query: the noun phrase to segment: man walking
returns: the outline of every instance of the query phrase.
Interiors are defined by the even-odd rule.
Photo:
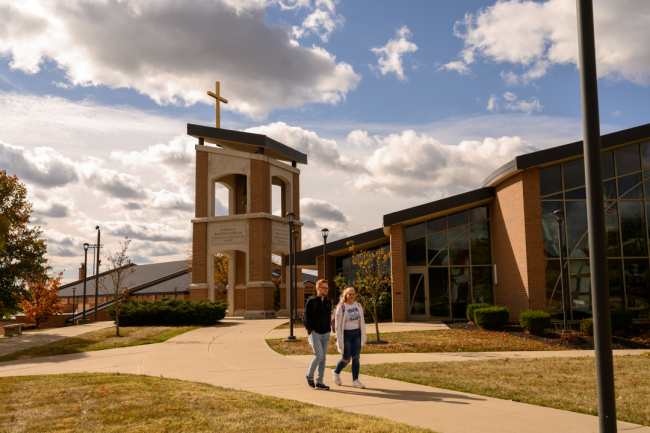
[[[315,355],[311,363],[306,377],[308,385],[312,388],[318,390],[329,390],[329,387],[323,384],[326,362],[326,356],[330,339],[332,302],[327,298],[328,290],[328,284],[326,280],[322,279],[316,283],[317,295],[309,299],[305,305],[304,324],[309,336],[308,340],[313,349]],[[318,366],[318,374],[316,382],[314,384],[314,373]]]

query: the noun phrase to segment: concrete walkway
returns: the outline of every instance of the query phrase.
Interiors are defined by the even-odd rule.
[[[385,333],[413,331],[445,330],[450,328],[440,321],[429,321],[427,322],[413,322],[391,323],[380,323],[379,328],[380,334]],[[289,334],[289,328],[285,329],[273,329],[266,335],[266,339],[286,338]],[[294,328],[294,336],[301,338],[307,338],[308,336],[305,327],[300,327],[298,328]],[[366,324],[366,332],[371,339],[376,334],[374,322],[369,324]]]
[[[29,360],[0,363],[0,376],[51,374],[79,372],[116,372],[168,377],[245,390],[360,413],[390,418],[397,421],[429,428],[446,433],[477,432],[521,432],[544,433],[559,431],[566,433],[589,433],[598,431],[598,419],[592,416],[435,388],[362,375],[361,380],[368,388],[362,391],[351,387],[351,373],[341,373],[344,385],[340,387],[333,386],[330,392],[314,391],[307,387],[304,377],[309,360],[301,357],[285,357],[271,350],[263,339],[283,320],[249,321],[230,319],[219,325],[190,332],[159,344]],[[619,422],[618,427],[621,432],[650,433],[650,428]],[[331,371],[327,371],[325,382],[332,385]],[[330,356],[328,363],[333,364],[338,357]]]
[[[24,332],[20,335],[16,335],[12,337],[0,339],[0,356],[4,356],[18,351],[46,344],[85,333],[114,326],[114,322],[97,322],[92,324],[70,326],[37,332]]]

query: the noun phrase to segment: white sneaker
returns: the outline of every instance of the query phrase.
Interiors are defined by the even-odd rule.
[[[335,384],[339,386],[342,384],[340,377],[340,375],[333,371],[333,379]]]
[[[364,389],[365,387],[358,379],[353,382],[353,386],[357,388]]]

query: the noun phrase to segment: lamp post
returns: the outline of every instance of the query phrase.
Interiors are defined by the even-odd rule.
[[[609,299],[609,282],[606,246],[606,229],[603,210],[604,208],[600,129],[595,42],[593,0],[576,0],[579,47],[581,92],[583,120],[583,141],[586,189],[588,233],[593,319],[599,426],[601,433],[613,433],[617,432],[613,358],[611,335],[611,323]]]
[[[289,294],[289,307],[290,329],[290,333],[287,339],[283,340],[286,342],[293,342],[297,341],[293,333],[293,319],[292,315],[293,307],[293,298],[292,281],[293,283],[292,272],[293,248],[293,242],[291,241],[291,237],[293,230],[293,226],[295,219],[295,213],[291,212],[286,214],[286,218],[289,225],[289,268],[288,276]]]
[[[329,230],[327,228],[323,228],[321,231],[324,243],[323,246],[323,258],[324,274],[324,278],[327,282],[327,259],[326,248],[327,238],[329,234]]]
[[[294,259],[293,267],[294,295],[295,300],[296,298],[295,309],[295,314],[294,319],[298,319],[297,309],[298,311],[297,286],[298,283],[297,278],[297,267],[295,257]],[[297,251],[297,242],[299,231],[295,230],[291,233],[293,233],[293,245],[294,257]]]
[[[76,289],[77,288],[73,287],[73,317],[72,315],[73,322],[72,322],[74,326],[74,317],[76,310],[76,299],[75,295]],[[84,271],[85,273],[85,268]]]
[[[101,231],[99,226],[96,226],[96,230],[98,231],[97,236],[97,262],[95,276],[95,294],[94,317],[94,322],[98,321],[97,320],[97,315],[98,293],[98,277],[101,259],[100,261],[100,251],[101,247],[100,240]]]
[[[83,311],[82,320],[85,320],[86,304],[86,296],[87,264],[87,254],[89,246],[88,242],[83,244],[83,245],[85,253],[84,268],[83,297]]]
[[[562,236],[562,225],[564,217],[564,214],[562,210],[556,210],[554,213],[557,222],[558,228],[558,238],[559,248],[561,280],[562,300],[563,310],[563,314],[564,332],[568,332],[567,317],[567,306],[565,289],[564,266],[563,259]]]

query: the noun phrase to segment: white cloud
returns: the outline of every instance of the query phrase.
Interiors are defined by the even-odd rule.
[[[301,221],[304,222],[302,244],[303,250],[323,243],[321,231],[324,227],[330,229],[330,236],[327,240],[331,241],[348,236],[350,234],[348,221],[348,217],[336,206],[324,200],[310,198],[307,197],[300,200],[301,217]]]
[[[439,70],[444,69],[452,71],[456,71],[462,75],[470,75],[472,71],[471,70],[464,62],[460,61],[453,61],[444,65],[437,70]]]
[[[505,107],[506,108],[513,111],[520,111],[525,112],[528,116],[534,111],[540,112],[543,108],[540,103],[539,99],[532,97],[530,101],[524,101],[522,100],[506,104]]]
[[[78,180],[78,176],[75,165],[70,159],[64,157],[53,149],[48,147],[39,147],[30,152],[23,147],[11,145],[0,140],[0,161],[2,161],[2,168],[7,170],[8,174],[20,173],[22,179],[32,182],[40,187],[48,189],[50,188],[61,187]]]
[[[514,101],[517,99],[517,95],[511,92],[507,92],[503,94],[503,96],[506,100],[510,101]]]
[[[457,22],[453,33],[464,41],[464,48],[459,55],[464,65],[471,65],[479,56],[490,62],[509,63],[523,68],[523,73],[503,72],[502,77],[507,84],[526,84],[545,75],[549,69],[555,65],[572,64],[579,67],[579,57],[577,41],[577,23],[575,0],[552,0],[539,2],[519,0],[500,1],[492,6],[479,10],[474,14],[467,14],[463,20]],[[637,84],[646,85],[650,83],[650,52],[645,41],[650,40],[650,2],[643,0],[621,0],[614,2],[603,0],[594,0],[597,68],[599,76],[615,80],[626,80]]]
[[[355,146],[360,148],[370,146],[374,144],[374,140],[368,136],[367,131],[358,130],[354,130],[348,134],[347,139],[347,143]]]
[[[412,197],[423,197],[435,199],[476,188],[478,182],[498,167],[511,160],[514,156],[536,150],[532,145],[517,137],[486,138],[482,141],[463,141],[457,145],[444,144],[426,134],[418,135],[415,131],[409,130],[398,134],[392,134],[378,139],[382,144],[365,163],[367,173],[354,178],[352,185],[355,189],[363,192]]]
[[[343,27],[345,20],[342,15],[336,15],[335,8],[335,2],[331,0],[316,0],[315,5],[316,9],[306,17],[300,26],[293,26],[293,36],[298,39],[304,37],[306,37],[312,33],[318,35],[322,42],[328,42],[331,33],[338,28]],[[293,7],[297,7],[301,3],[297,2]]]
[[[497,111],[499,110],[499,106],[497,101],[498,99],[499,98],[492,94],[488,101],[488,104],[486,108],[487,110],[492,112]]]
[[[396,31],[396,38],[390,39],[386,45],[382,47],[373,48],[370,50],[379,56],[378,66],[371,66],[372,68],[380,71],[382,75],[386,75],[393,72],[402,82],[408,79],[404,73],[402,62],[402,56],[407,53],[414,52],[418,49],[417,45],[407,39],[411,37],[411,33],[407,26],[405,25]]]
[[[298,107],[312,103],[336,104],[345,98],[347,93],[355,88],[361,77],[346,62],[337,62],[335,56],[320,47],[304,47],[292,40],[288,30],[280,26],[268,27],[264,1],[239,2],[233,1],[194,2],[171,0],[156,2],[137,0],[87,2],[82,0],[60,1],[37,0],[27,3],[0,0],[0,55],[9,57],[11,67],[31,74],[39,72],[46,58],[65,72],[67,84],[78,86],[106,85],[110,88],[131,88],[150,97],[159,104],[176,104],[215,103],[206,94],[218,79],[222,84],[222,93],[230,101],[224,109],[237,111],[256,118],[264,118],[271,110]],[[323,35],[326,27],[317,29]]]
[[[618,117],[622,115],[623,114],[619,111],[616,111],[611,114],[615,117]]]

